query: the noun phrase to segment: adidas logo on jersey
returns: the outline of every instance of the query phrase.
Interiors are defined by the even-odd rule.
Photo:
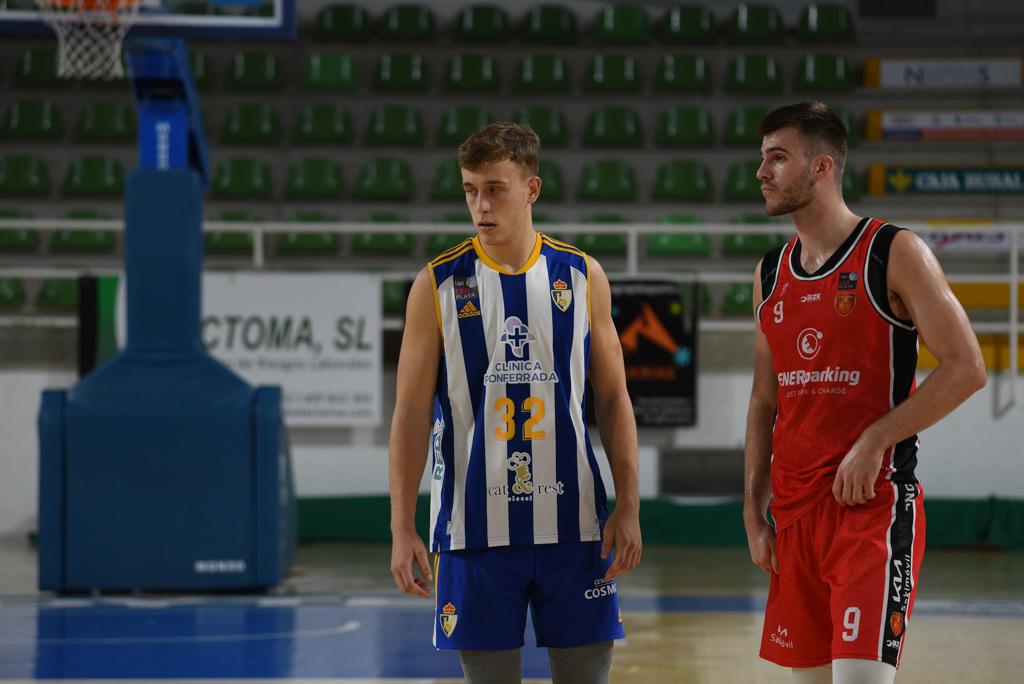
[[[458,314],[458,319],[481,316],[481,312],[470,299],[459,311]]]

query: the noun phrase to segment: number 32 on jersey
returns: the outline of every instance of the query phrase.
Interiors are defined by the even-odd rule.
[[[521,412],[530,414],[523,424],[521,437],[525,440],[540,440],[545,439],[545,431],[538,429],[538,425],[543,419],[545,415],[545,404],[542,398],[531,396],[522,401]],[[516,429],[515,413],[516,409],[515,403],[509,398],[498,398],[494,405],[494,410],[500,412],[501,425],[495,428],[495,436],[502,441],[508,441],[514,438]]]

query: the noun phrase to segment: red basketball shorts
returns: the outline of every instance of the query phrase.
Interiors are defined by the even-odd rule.
[[[925,543],[925,519],[920,485],[884,481],[876,485],[876,497],[866,504],[850,507],[840,506],[830,493],[794,523],[778,532],[776,542],[778,574],[772,572],[760,653],[761,657],[785,667],[818,667],[837,659],[862,659],[882,661],[898,667],[906,631],[913,605]]]

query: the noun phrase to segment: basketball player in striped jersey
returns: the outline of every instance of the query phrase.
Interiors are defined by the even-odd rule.
[[[986,383],[985,367],[969,321],[929,248],[914,234],[878,219],[857,217],[845,204],[841,187],[848,135],[840,119],[823,103],[804,102],[771,111],[760,124],[762,162],[757,172],[769,216],[792,215],[797,236],[765,255],[754,272],[754,299],[757,324],[754,381],[747,422],[744,520],[753,562],[771,575],[760,656],[792,669],[797,683],[888,684],[894,681],[911,615],[924,548],[923,491],[915,475],[919,432],[946,416]],[[915,382],[919,336],[940,362],[919,388]],[[774,528],[765,520],[769,502]]]
[[[612,640],[623,636],[615,579],[633,569],[640,560],[636,427],[626,387],[621,349],[611,316],[610,286],[600,265],[575,247],[535,232],[530,212],[542,189],[538,171],[539,139],[534,132],[513,123],[492,124],[468,138],[458,150],[466,198],[478,234],[436,257],[416,278],[411,289],[399,365],[390,450],[393,549],[391,569],[401,592],[427,597],[435,583],[434,646],[457,650],[468,682],[518,682],[528,605],[531,610],[538,645],[549,648],[554,682],[605,682],[610,668]],[[587,379],[593,384],[600,433],[609,458],[617,495],[615,511],[608,516],[605,491],[585,424],[584,392]],[[431,570],[425,546],[414,529],[414,509],[428,450],[431,456],[430,549],[437,553]]]

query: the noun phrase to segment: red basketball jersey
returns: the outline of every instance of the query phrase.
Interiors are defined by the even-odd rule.
[[[918,349],[918,332],[911,321],[898,319],[889,305],[886,271],[891,243],[899,229],[876,219],[863,219],[845,242],[815,274],[807,273],[800,264],[801,243],[797,237],[766,254],[762,263],[762,302],[755,314],[771,348],[773,367],[778,382],[777,415],[773,433],[772,486],[772,514],[780,529],[793,522],[822,496],[829,495],[840,462],[864,430],[914,392]],[[917,443],[916,435],[886,450],[879,478],[914,483]]]

